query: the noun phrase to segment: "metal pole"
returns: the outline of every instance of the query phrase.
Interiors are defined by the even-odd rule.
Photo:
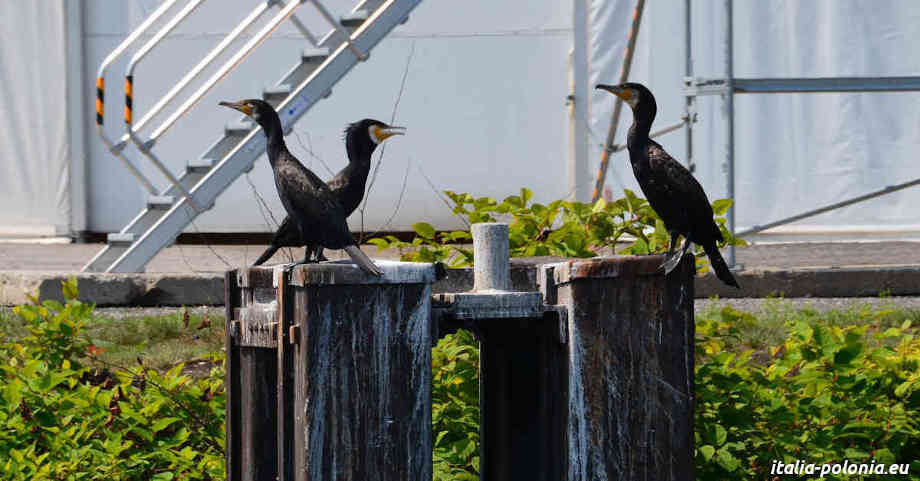
[[[734,133],[733,88],[733,0],[725,0],[725,60],[725,73],[728,90],[724,95],[724,105],[726,145],[726,156],[723,168],[725,172],[726,184],[726,194],[729,199],[735,200],[734,177]],[[734,234],[735,222],[735,213],[736,207],[734,203],[727,213],[727,229]],[[727,250],[726,263],[731,267],[735,266],[735,255],[734,246],[729,245]]]
[[[622,100],[617,96],[615,103],[607,136],[604,147],[592,197],[592,202],[596,201],[601,197],[609,162],[609,158],[613,150],[615,137],[618,123],[622,108]],[[631,26],[628,35],[626,48],[617,83],[627,82],[630,71],[642,14],[644,8],[645,0],[637,0],[633,13]]]
[[[588,132],[587,122],[589,110],[588,73],[587,42],[588,14],[586,0],[573,0],[573,46],[571,58],[572,80],[572,87],[570,99],[572,108],[570,121],[572,149],[568,172],[569,190],[572,200],[583,201],[589,196],[588,161],[588,146],[587,142]]]
[[[685,95],[685,110],[686,130],[685,141],[686,139],[685,155],[687,167],[691,174],[695,172],[695,164],[693,158],[693,128],[692,126],[695,114],[695,96]],[[684,16],[685,26],[685,79],[690,79],[693,75],[692,48],[692,25],[691,0],[685,0]]]

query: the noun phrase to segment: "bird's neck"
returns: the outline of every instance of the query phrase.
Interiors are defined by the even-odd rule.
[[[276,117],[273,119],[268,119],[261,123],[267,139],[266,150],[270,164],[274,167],[282,152],[286,151],[286,147],[283,136],[283,130],[279,119]]]
[[[650,106],[639,104],[634,111],[634,121],[628,132],[627,139],[627,147],[631,149],[646,144],[649,140],[649,135],[652,123],[656,115],[656,109],[654,105]]]
[[[346,137],[346,152],[350,165],[365,166],[369,168],[371,160],[371,157],[377,145],[371,143],[368,141],[362,141],[357,138],[359,136],[349,133]]]
[[[346,152],[350,163],[343,169],[345,173],[345,177],[348,181],[345,187],[349,192],[349,198],[356,198],[360,201],[363,197],[367,179],[370,169],[371,163],[371,159],[375,146],[370,146],[348,139],[346,143]]]

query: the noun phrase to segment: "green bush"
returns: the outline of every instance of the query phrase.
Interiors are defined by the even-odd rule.
[[[143,367],[141,359],[133,368],[102,364],[96,355],[100,349],[88,343],[82,332],[94,306],[77,301],[76,281],[72,279],[62,285],[67,304],[48,301],[15,307],[13,311],[25,325],[29,335],[0,346],[0,477],[6,480],[199,480],[222,479],[224,475],[224,393],[222,368],[213,369],[208,378],[193,380],[181,374],[183,368],[181,364],[164,373]]]
[[[728,349],[739,346],[739,330],[757,321],[752,316],[727,307],[717,317],[697,321],[696,415],[695,431],[697,478],[707,480],[759,479],[768,479],[773,461],[793,463],[797,460],[815,464],[852,462],[911,463],[909,479],[920,479],[920,371],[920,343],[910,331],[910,322],[883,330],[867,325],[838,326],[830,322],[792,318],[787,321],[787,338],[782,344],[759,351]],[[850,475],[845,479],[871,479]]]
[[[469,331],[461,330],[442,338],[432,352],[432,418],[434,441],[434,481],[470,480],[475,481],[479,479],[479,346]]]
[[[547,256],[576,257],[594,257],[599,249],[616,247],[617,243],[632,239],[631,244],[618,253],[625,254],[646,254],[667,252],[669,237],[663,223],[645,199],[639,198],[630,190],[624,190],[624,197],[610,202],[600,199],[594,204],[557,200],[545,205],[531,202],[533,194],[528,188],[521,188],[520,194],[507,197],[500,203],[490,197],[475,198],[469,193],[445,192],[452,205],[453,214],[459,217],[468,225],[481,222],[505,221],[509,223],[510,255],[514,257]],[[430,224],[422,222],[412,225],[416,235],[411,242],[401,241],[394,236],[369,239],[369,243],[377,245],[379,249],[395,248],[405,251],[400,258],[405,261],[426,262],[443,262],[452,267],[465,267],[473,264],[473,254],[468,245],[472,238],[468,231],[437,232]],[[733,237],[725,227],[725,214],[732,203],[728,198],[713,202],[715,218],[728,244],[743,245],[745,241]],[[706,269],[707,262],[701,248],[697,247],[698,269]]]

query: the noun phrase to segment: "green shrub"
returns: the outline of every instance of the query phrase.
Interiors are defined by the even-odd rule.
[[[440,340],[432,352],[432,418],[434,441],[434,481],[470,480],[475,481],[479,479],[479,346],[469,331],[461,330]]]
[[[101,364],[96,355],[100,349],[88,343],[82,332],[94,306],[77,301],[76,281],[72,279],[63,284],[66,304],[48,301],[15,307],[14,312],[25,325],[30,335],[0,346],[0,478],[7,480],[195,480],[222,479],[224,475],[223,424],[225,403],[222,368],[214,368],[207,379],[193,380],[181,374],[181,364],[164,373],[143,366],[123,367]]]
[[[695,430],[697,477],[704,480],[753,479],[768,479],[773,461],[793,463],[797,460],[815,464],[852,462],[911,463],[909,479],[920,479],[920,372],[920,343],[910,331],[910,322],[883,330],[867,325],[838,326],[832,322],[791,318],[786,325],[788,336],[782,344],[758,352],[753,350],[733,351],[726,348],[739,345],[738,331],[756,320],[727,306],[718,317],[698,320],[697,327],[696,409]],[[845,479],[869,479],[851,475]]]
[[[619,252],[623,254],[646,254],[667,252],[669,237],[663,223],[645,199],[639,198],[630,190],[624,190],[624,197],[610,202],[600,199],[594,204],[557,200],[545,205],[531,202],[532,191],[522,187],[520,194],[507,197],[500,203],[490,197],[475,197],[467,193],[445,192],[452,205],[453,214],[459,217],[468,225],[481,222],[505,221],[509,223],[510,253],[512,257],[547,256],[576,257],[594,257],[601,248],[615,248],[618,243],[631,239],[631,244]],[[369,243],[377,245],[379,249],[395,248],[405,251],[400,258],[405,261],[426,262],[443,262],[452,267],[471,266],[474,260],[468,245],[472,238],[468,231],[437,232],[430,224],[421,222],[413,225],[416,236],[411,242],[401,241],[394,236],[369,239]],[[725,214],[733,201],[723,198],[712,203],[716,219],[728,244],[741,245],[745,242],[732,236],[725,227]],[[708,261],[697,246],[698,268],[705,269]]]

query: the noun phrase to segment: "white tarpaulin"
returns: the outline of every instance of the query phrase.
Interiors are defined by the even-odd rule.
[[[736,224],[739,228],[765,223],[920,177],[917,153],[920,148],[920,93],[743,94],[735,96],[735,158]],[[734,77],[739,78],[785,77],[920,76],[920,2],[909,0],[874,2],[847,0],[809,2],[738,0],[734,1]],[[630,79],[648,84],[658,100],[658,116],[653,129],[679,121],[685,105],[680,86],[685,66],[683,2],[647,1]],[[787,232],[884,231],[920,231],[916,206],[920,201],[920,186],[804,220],[786,228]],[[635,1],[589,0],[589,70],[591,83],[616,83]],[[713,200],[725,196],[725,121],[719,96],[708,96],[698,100],[699,122],[695,125],[694,148],[697,176]],[[715,78],[724,74],[724,2],[692,1],[693,76]],[[614,97],[598,91],[592,97],[591,126],[593,132],[590,168],[592,180],[608,128]],[[615,193],[624,187],[637,189],[625,152],[613,155],[607,184]],[[658,139],[672,155],[684,162],[686,156],[683,130]],[[618,130],[617,143],[623,143],[631,118],[627,108]]]
[[[388,142],[386,156],[375,182],[363,225],[357,213],[351,220],[353,229],[405,230],[421,219],[445,228],[461,226],[434,191],[446,189],[501,198],[530,186],[539,202],[564,197],[570,190],[566,176],[570,149],[566,97],[570,94],[567,68],[572,39],[572,1],[543,0],[441,2],[426,0],[386,39],[295,127],[287,143],[325,179],[345,164],[341,132],[346,123],[368,116],[389,120],[399,96],[396,122],[409,127],[408,136]],[[118,231],[145,206],[146,192],[95,137],[93,102],[96,69],[103,58],[161,3],[157,0],[88,0],[81,2],[0,2],[0,157],[3,163],[0,233],[53,235],[84,229],[99,232]],[[866,94],[736,95],[735,100],[737,227],[760,224],[920,177],[915,153],[920,145],[920,93]],[[920,76],[920,1],[734,1],[734,72],[736,77]],[[307,41],[287,23],[157,143],[157,153],[175,174],[204,151],[238,115],[217,106],[217,101],[258,96],[294,63]],[[146,57],[135,73],[135,114],[140,117],[257,3],[250,0],[208,1]],[[685,63],[683,1],[648,0],[642,21],[631,79],[647,83],[658,97],[658,127],[679,121],[685,107],[681,89]],[[620,67],[634,0],[581,0],[588,6],[588,82],[615,82]],[[920,203],[919,187],[801,221],[798,230],[920,231],[912,206]],[[725,125],[718,96],[699,99],[694,145],[697,174],[712,199],[724,197]],[[239,179],[189,231],[236,232],[270,229],[247,179]],[[723,2],[693,0],[694,74],[701,77],[719,77],[723,71]],[[609,121],[613,96],[590,91],[590,156],[583,174],[592,184]],[[121,80],[133,49],[108,69],[106,133],[116,139],[123,134]],[[249,178],[279,218],[283,215],[265,158],[258,160]],[[625,187],[637,189],[625,153],[614,154],[607,183],[615,196]],[[124,152],[161,188],[166,180],[131,145]],[[687,159],[682,131],[658,139],[677,159]],[[347,12],[355,1],[325,2],[336,15]],[[625,115],[616,140],[623,143],[629,115]],[[84,137],[88,164],[83,168]],[[317,33],[330,28],[317,23]]]
[[[7,235],[46,236],[69,234],[71,227],[71,199],[70,176],[71,143],[67,115],[68,105],[66,11],[64,2],[41,1],[37,2],[0,2],[0,159],[4,168],[0,179],[0,233]]]

